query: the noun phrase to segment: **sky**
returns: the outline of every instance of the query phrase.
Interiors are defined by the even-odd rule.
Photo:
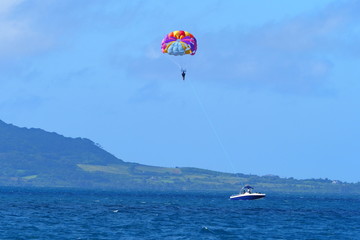
[[[360,182],[360,96],[359,69],[360,46],[360,0],[312,0],[296,1],[280,0],[188,1],[66,0],[1,0],[0,8],[0,119],[17,126],[42,129],[69,137],[81,137],[90,139],[124,161],[164,167],[195,167],[224,172],[263,175],[269,174],[300,179],[323,178],[352,182]],[[174,30],[187,30],[197,38],[198,48],[196,55],[179,57],[164,55],[159,48],[163,37]],[[187,79],[183,82],[177,63],[187,68]]]

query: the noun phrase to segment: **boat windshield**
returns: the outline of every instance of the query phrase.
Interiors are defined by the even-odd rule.
[[[241,192],[243,194],[247,193],[251,194],[252,192],[252,190],[253,188],[249,186],[245,186],[245,188],[244,186]]]

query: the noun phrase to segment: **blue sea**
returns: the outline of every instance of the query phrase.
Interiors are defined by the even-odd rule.
[[[360,196],[321,195],[275,194],[268,193],[266,198],[252,201],[232,201],[228,199],[230,193],[212,193],[130,192],[40,189],[8,188],[0,188],[0,240],[35,239],[51,240],[60,239],[180,239],[312,239],[316,240],[325,239],[360,239]]]

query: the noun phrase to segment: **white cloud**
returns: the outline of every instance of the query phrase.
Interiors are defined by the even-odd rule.
[[[0,5],[0,60],[7,61],[11,59],[23,56],[25,54],[33,52],[40,49],[46,48],[49,44],[48,38],[43,34],[37,31],[36,27],[34,23],[33,15],[23,13],[21,7],[27,1],[19,0],[1,0]]]
[[[17,6],[24,1],[22,0],[3,0],[1,1],[0,2],[0,15],[2,16],[7,15]]]
[[[29,31],[27,24],[22,20],[16,20],[12,19],[11,15],[14,10],[22,1],[21,0],[15,1],[9,0],[5,0],[0,2],[0,17],[1,15],[0,22],[0,54],[3,55],[7,52],[9,52],[9,48],[14,48],[17,44],[18,39],[24,39],[28,35]]]

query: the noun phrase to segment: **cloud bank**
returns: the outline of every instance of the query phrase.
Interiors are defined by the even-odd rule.
[[[17,11],[21,6],[24,2],[23,0],[5,0],[0,2],[0,60],[8,60],[23,54],[27,52],[32,51],[39,46],[38,39],[39,35],[34,29],[32,25],[31,20],[25,16],[19,15]]]
[[[195,21],[200,15],[205,15],[214,10],[215,1],[196,10],[191,10],[186,19],[174,18],[173,13],[161,9],[161,3],[155,4],[138,1],[124,4],[114,1],[100,4],[96,1],[49,1],[4,0],[0,4],[0,58],[3,62],[32,53],[40,52],[58,44],[70,45],[75,41],[81,42],[88,38],[87,42],[94,43],[93,49],[108,49],[95,54],[103,54],[102,58],[107,58],[111,67],[124,70],[129,78],[135,79],[165,81],[178,78],[178,68],[175,62],[185,65],[189,76],[198,81],[206,81],[236,87],[246,87],[250,89],[266,89],[290,93],[318,93],[323,91],[337,66],[337,59],[355,57],[360,54],[358,43],[360,28],[359,20],[360,3],[356,1],[338,1],[313,13],[266,23],[258,26],[244,27],[239,18],[230,23],[216,24],[213,28],[204,25],[207,21]],[[198,52],[195,56],[183,59],[164,56],[160,51],[160,43],[163,36],[176,27],[191,31],[197,37],[199,44]],[[166,9],[178,7],[179,3],[169,3]],[[227,12],[221,12],[222,16]]]
[[[325,91],[326,85],[336,65],[338,58],[348,58],[359,54],[358,42],[360,25],[359,21],[360,3],[356,1],[341,1],[330,5],[320,11],[287,19],[277,22],[271,22],[246,30],[242,27],[234,28],[213,29],[213,31],[203,32],[199,31],[194,33],[198,40],[199,45],[198,52],[191,60],[188,73],[199,81],[212,81],[239,87],[262,88],[291,93],[317,93]],[[173,75],[176,66],[164,56],[159,53],[160,38],[143,48],[144,54],[139,57],[130,58],[125,57],[118,63],[125,66],[130,76],[167,80]],[[174,56],[175,61],[181,60]]]

